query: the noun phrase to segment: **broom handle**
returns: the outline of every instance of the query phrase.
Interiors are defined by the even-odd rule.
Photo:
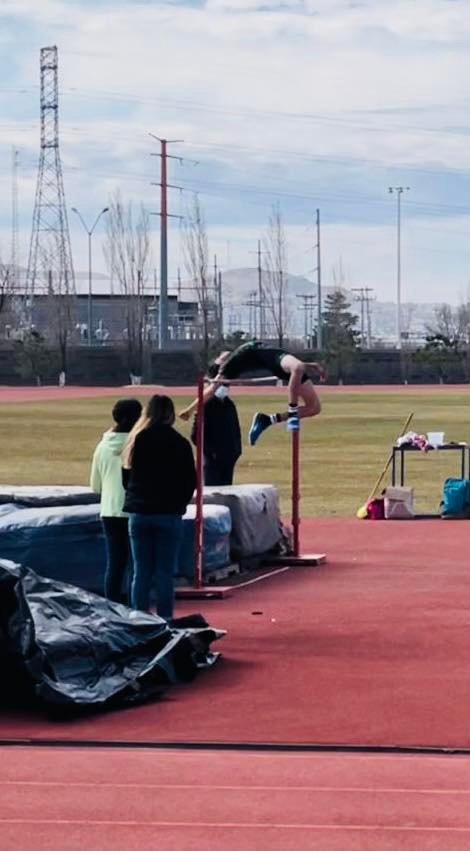
[[[389,457],[386,464],[377,481],[367,500],[367,503],[371,501],[375,495],[387,472],[392,461],[393,455],[393,451]],[[402,428],[398,438],[402,437],[406,433],[409,426],[414,416],[414,411],[408,415],[408,416],[406,421]]]

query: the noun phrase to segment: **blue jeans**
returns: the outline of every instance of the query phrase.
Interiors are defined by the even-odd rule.
[[[149,611],[153,582],[155,582],[157,614],[167,620],[172,619],[174,603],[174,581],[183,531],[183,521],[181,516],[160,514],[156,515],[130,514],[129,521],[129,533],[133,562],[133,575],[131,589],[131,607],[143,611]]]

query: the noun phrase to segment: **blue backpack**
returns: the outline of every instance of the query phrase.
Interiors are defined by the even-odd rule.
[[[470,480],[466,480],[451,478],[447,478],[444,484],[443,493],[443,499],[441,503],[441,515],[443,518],[456,519],[463,519],[470,518]]]

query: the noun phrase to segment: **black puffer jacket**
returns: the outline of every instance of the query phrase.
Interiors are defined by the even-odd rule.
[[[233,401],[228,398],[220,399],[213,397],[204,405],[204,455],[208,457],[229,459],[235,461],[242,455],[241,431],[237,410]],[[191,439],[196,446],[197,434],[197,415],[194,419],[191,435]]]
[[[126,492],[124,511],[128,513],[183,515],[193,495],[196,485],[196,474],[194,460],[190,442],[176,431],[173,427],[159,425],[150,427],[137,435],[134,446],[131,469],[123,471],[123,482]]]

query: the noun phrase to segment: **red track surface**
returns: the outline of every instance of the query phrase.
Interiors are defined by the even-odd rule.
[[[3,851],[69,849],[164,849],[168,851],[185,851],[190,849],[236,851],[284,851],[304,849],[323,851],[396,851],[402,849],[456,851],[470,848],[470,759],[463,757],[382,756],[159,751],[30,749],[1,750],[1,778],[0,846]]]
[[[164,393],[177,397],[190,395],[196,389],[189,387],[178,387],[158,385],[146,385],[138,387],[80,387],[68,386],[61,389],[57,386],[45,387],[0,387],[0,403],[35,402],[54,401],[68,399],[74,399],[95,398],[124,395],[147,396],[157,392]],[[408,395],[425,395],[461,393],[470,391],[470,385],[402,385],[320,386],[319,390],[320,394],[365,394],[374,393],[378,394],[401,393]],[[249,386],[245,387],[234,387],[232,391],[233,395],[286,395],[286,389],[282,387],[270,386]]]
[[[221,645],[224,656],[215,669],[200,677],[194,685],[172,690],[162,702],[61,724],[26,715],[0,716],[0,738],[53,739],[176,742],[253,742],[470,747],[470,574],[468,566],[468,523],[428,521],[382,523],[352,520],[318,520],[303,523],[304,549],[327,551],[329,562],[324,567],[296,569],[245,588],[228,600],[183,604],[181,611],[200,608],[214,624],[229,630]]]
[[[212,623],[228,628],[221,662],[189,687],[175,689],[161,702],[72,722],[54,723],[29,714],[0,717],[0,738],[133,742],[269,742],[470,747],[469,707],[470,703],[470,578],[467,554],[468,524],[437,521],[383,523],[323,520],[304,522],[304,548],[326,550],[330,561],[325,567],[293,570],[239,591],[233,598],[200,604]],[[24,747],[0,747],[0,849],[74,850],[163,848],[169,851],[313,849],[320,851],[470,850],[470,756],[260,752],[175,749]]]

